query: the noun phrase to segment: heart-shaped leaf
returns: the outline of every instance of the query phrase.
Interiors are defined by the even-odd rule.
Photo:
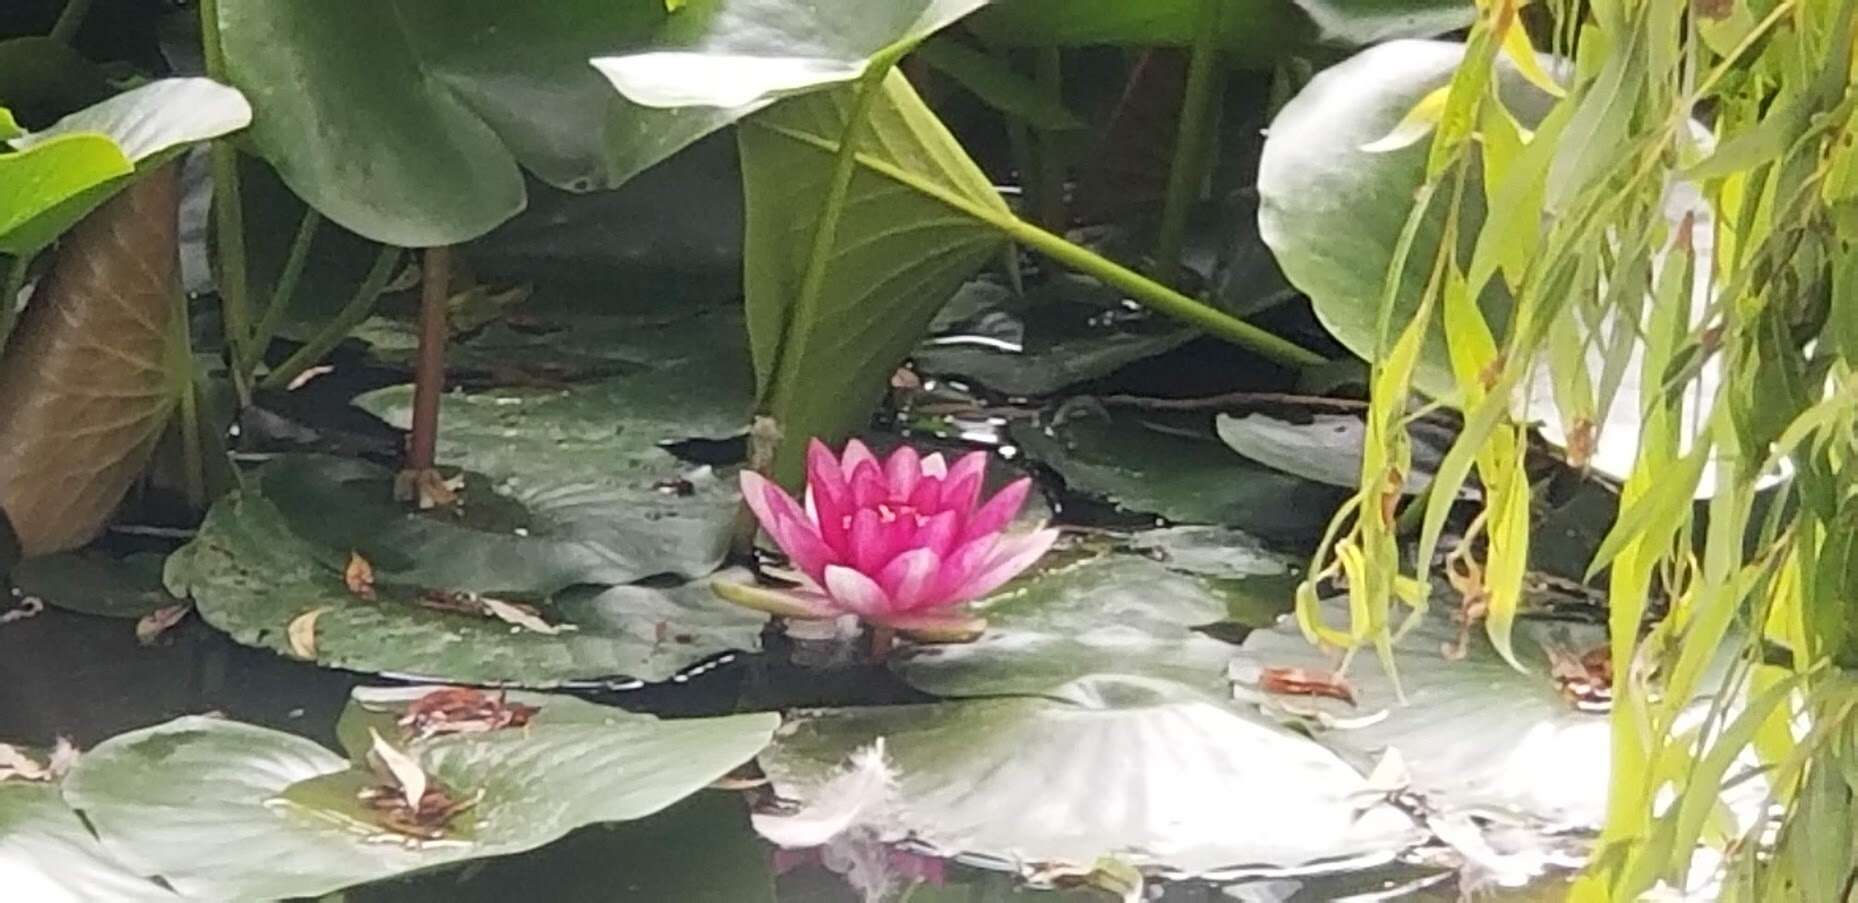
[[[57,903],[102,900],[144,903],[181,900],[181,896],[140,875],[111,856],[66,802],[55,784],[0,782],[0,884],[16,899]]]
[[[375,779],[310,740],[222,719],[187,717],[112,738],[87,753],[65,780],[64,795],[94,826],[105,848],[138,873],[159,877],[189,898],[262,899],[318,896],[347,886],[452,862],[531,850],[588,823],[640,819],[700,789],[760,751],[779,721],[773,713],[665,721],[615,710],[600,723],[537,724],[527,729],[433,738],[408,747],[423,768],[457,794],[482,796],[457,817],[448,837],[418,843],[379,827],[353,795]]]

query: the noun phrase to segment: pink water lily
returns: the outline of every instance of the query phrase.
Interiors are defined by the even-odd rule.
[[[1030,493],[1030,479],[1016,480],[982,503],[980,499],[987,454],[974,451],[949,466],[940,454],[924,455],[905,445],[881,461],[857,439],[848,442],[841,458],[816,439],[809,446],[805,505],[756,472],[743,471],[740,482],[746,500],[761,524],[804,577],[800,589],[784,594],[783,615],[829,619],[850,613],[867,622],[896,629],[930,631],[972,621],[958,607],[989,593],[1032,565],[1051,547],[1059,532],[1051,528],[1009,535],[1006,531]]]

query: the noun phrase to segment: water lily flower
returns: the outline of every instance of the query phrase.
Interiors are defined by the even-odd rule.
[[[931,635],[977,633],[979,622],[959,610],[962,605],[987,594],[1034,564],[1059,536],[1056,529],[1006,533],[1029,493],[1032,481],[1022,477],[983,502],[980,497],[987,455],[977,450],[948,465],[940,454],[924,455],[905,445],[881,461],[860,441],[850,440],[840,457],[816,439],[809,447],[804,505],[757,472],[743,471],[740,483],[748,506],[804,578],[797,590],[778,592],[734,586],[718,590],[732,600],[795,618],[834,618],[849,614],[881,627]]]

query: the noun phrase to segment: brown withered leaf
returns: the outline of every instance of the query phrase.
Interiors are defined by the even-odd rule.
[[[357,552],[352,551],[344,572],[344,582],[349,592],[356,597],[368,601],[373,601],[377,598],[374,585],[374,573],[370,562]]]
[[[42,555],[80,546],[97,535],[149,460],[186,384],[170,372],[177,271],[178,166],[172,163],[149,173],[92,212],[66,235],[58,248],[50,274],[38,286],[0,360],[0,507],[7,512],[25,555]]]
[[[454,508],[460,501],[459,492],[464,484],[462,475],[447,479],[435,469],[403,470],[395,475],[394,496],[397,501],[414,502],[419,510]]]
[[[1344,678],[1332,673],[1305,668],[1271,666],[1261,669],[1258,684],[1260,689],[1266,692],[1281,695],[1297,695],[1329,698],[1344,702],[1352,706],[1357,704],[1353,689]]]
[[[414,757],[390,744],[376,732],[371,731],[373,744],[365,759],[379,783],[361,790],[357,796],[374,814],[383,828],[406,836],[428,840],[442,838],[450,822],[458,815],[476,805],[482,797],[482,790],[469,797],[462,797],[426,772]]]
[[[429,692],[410,703],[397,722],[414,741],[442,734],[481,733],[525,726],[538,711],[538,707],[508,702],[506,692],[494,696],[477,689],[465,687],[446,687]]]
[[[193,609],[190,602],[161,607],[140,618],[135,625],[135,634],[139,644],[145,646],[153,645],[160,636],[177,624]]]

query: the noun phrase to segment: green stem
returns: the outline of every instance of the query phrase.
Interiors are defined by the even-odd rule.
[[[235,390],[242,405],[250,402],[250,385],[238,362],[250,360],[253,354],[247,348],[251,333],[248,274],[237,151],[229,141],[222,139],[212,143],[209,156],[214,193],[212,205],[216,228],[218,285],[225,336]],[[227,84],[226,65],[217,12],[218,0],[200,0],[200,13],[205,71],[210,78]]]
[[[294,298],[321,216],[314,208],[306,207],[288,254],[286,262],[265,311],[256,328],[242,364],[248,374],[255,370],[285,317]]]
[[[889,161],[860,153],[854,155],[859,165],[1002,232],[1009,238],[1064,265],[1124,291],[1139,303],[1290,367],[1307,367],[1328,362],[1324,357],[1234,317],[1006,212],[970,199],[949,188],[901,168]],[[751,118],[745,122],[828,152],[839,152],[843,145],[809,133]]]
[[[383,246],[368,274],[342,311],[316,335],[264,378],[259,385],[266,389],[284,389],[298,376],[317,363],[371,313],[375,302],[390,278],[399,256],[399,248]]]
[[[1127,293],[1137,302],[1285,365],[1298,368],[1326,363],[1327,359],[1294,343],[1247,323],[1056,235],[1015,218],[995,224],[1021,244],[1081,273],[1092,276]]]
[[[766,401],[774,408],[777,396],[791,390],[801,363],[801,349],[808,347],[811,332],[819,319],[818,308],[851,181],[856,169],[856,147],[869,119],[869,110],[886,76],[901,54],[883,53],[873,58],[856,85],[854,98],[835,152],[834,166],[822,205],[799,292],[787,321],[787,333],[781,343],[773,378],[766,388],[770,394]]]
[[[30,254],[11,258],[3,285],[0,289],[0,351],[3,351],[15,324],[18,311],[18,297],[24,287],[31,259]]]
[[[1062,234],[1069,222],[1064,186],[1066,173],[1062,138],[1056,130],[1038,130],[1037,135],[1037,207],[1037,220],[1046,227]],[[1056,103],[1062,104],[1062,60],[1060,50],[1054,46],[1038,49],[1036,77],[1039,87]]]
[[[175,387],[178,396],[183,479],[190,504],[204,508],[207,498],[204,452],[201,442],[198,385],[195,376],[188,301],[184,292],[176,290],[172,317],[170,347],[172,351],[170,369],[180,384]]]
[[[51,39],[67,45],[71,44],[82,24],[92,4],[92,0],[68,0],[55,23],[49,35]]]
[[[1204,183],[1214,131],[1211,126],[1218,113],[1217,101],[1223,96],[1225,81],[1218,41],[1222,0],[1200,0],[1200,15],[1185,88],[1155,255],[1158,272],[1169,277],[1177,273],[1189,216]]]

